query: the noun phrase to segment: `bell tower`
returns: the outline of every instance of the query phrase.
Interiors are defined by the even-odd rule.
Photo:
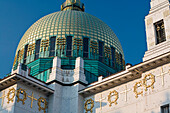
[[[164,54],[168,52],[170,52],[170,9],[169,4],[170,6],[169,0],[151,0],[151,4],[150,2],[151,8],[148,15],[145,18],[146,33],[147,41],[147,51],[146,51],[144,56],[143,61],[146,61]]]

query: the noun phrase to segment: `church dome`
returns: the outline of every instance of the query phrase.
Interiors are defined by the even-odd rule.
[[[84,12],[84,4],[81,3],[80,0],[67,0],[61,7],[61,11],[53,13],[43,17],[33,24],[25,33],[21,39],[17,48],[16,55],[14,62],[14,68],[19,64],[17,63],[22,63],[30,67],[34,64],[29,64],[39,59],[41,59],[40,63],[45,62],[49,60],[56,56],[60,57],[62,60],[62,69],[73,69],[75,64],[70,60],[74,60],[78,57],[82,57],[86,63],[85,65],[88,69],[90,67],[95,67],[97,71],[93,72],[97,75],[106,75],[117,72],[124,69],[124,54],[120,43],[117,37],[110,27],[102,21],[96,17]],[[86,70],[90,72],[95,69]],[[53,64],[51,63],[48,68]],[[43,60],[47,58],[48,60]],[[86,65],[87,63],[89,66]],[[101,71],[101,73],[98,72]]]
[[[31,26],[26,32],[20,41],[18,46],[17,51],[20,50],[25,47],[26,44],[34,44],[38,39],[45,40],[49,40],[50,37],[55,36],[58,38],[64,38],[68,36],[72,36],[75,38],[79,38],[88,37],[92,40],[96,41],[99,40],[105,43],[105,45],[110,47],[111,46],[115,47],[117,51],[121,53],[124,56],[122,48],[120,43],[117,37],[110,27],[102,21],[96,17],[84,12],[71,10],[72,11],[61,11],[50,14],[40,19]]]

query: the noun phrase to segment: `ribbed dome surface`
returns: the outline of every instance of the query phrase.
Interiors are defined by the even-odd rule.
[[[71,10],[72,11],[61,11],[50,14],[40,19],[31,26],[26,32],[20,41],[16,53],[16,55],[19,50],[23,49],[26,44],[32,44],[36,42],[36,40],[41,39],[43,40],[48,39],[53,36],[55,36],[58,38],[65,37],[71,35],[75,38],[89,37],[92,40],[98,40],[103,41],[106,46],[110,47],[112,46],[116,48],[116,51],[120,52],[124,58],[124,56],[123,51],[120,43],[114,32],[113,32],[111,28],[102,21],[94,16],[84,12]]]

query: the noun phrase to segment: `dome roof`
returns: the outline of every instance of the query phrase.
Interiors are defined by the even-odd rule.
[[[124,58],[123,50],[119,41],[115,34],[109,26],[102,21],[96,17],[84,12],[80,11],[70,10],[66,10],[68,11],[61,11],[53,13],[43,17],[33,24],[26,32],[20,41],[16,52],[17,55],[18,51],[23,49],[26,44],[34,44],[38,39],[45,40],[49,39],[50,37],[55,36],[58,38],[63,38],[70,35],[74,37],[74,38],[78,38],[87,37],[95,41],[99,40],[105,43],[103,44],[109,47],[113,46],[116,50],[117,52],[121,53],[123,58]]]

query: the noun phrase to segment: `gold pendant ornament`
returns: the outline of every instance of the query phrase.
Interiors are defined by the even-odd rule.
[[[47,102],[45,98],[42,97],[41,96],[38,100],[39,111],[43,110],[44,112],[45,113],[46,113],[47,106]],[[41,103],[44,103],[44,107],[41,106]]]
[[[94,106],[94,101],[92,99],[88,99],[85,103],[84,109],[87,111],[84,113],[88,113],[89,110],[91,113],[94,112],[92,110]],[[91,105],[89,109],[88,107],[89,103]]]
[[[15,90],[16,89],[12,88],[10,89],[9,90],[7,94],[8,103],[7,101],[8,105],[9,104],[11,100],[12,103],[14,100],[15,94]],[[12,97],[9,96],[12,94]]]
[[[145,88],[145,91],[147,91],[147,89],[151,87],[153,89],[154,89],[155,77],[153,74],[148,74],[147,76],[146,74],[143,80],[143,84]],[[149,85],[147,84],[150,79],[151,81],[151,83]]]
[[[143,95],[143,91],[142,89],[139,93],[138,91],[138,88],[141,87],[142,87],[143,83],[142,85],[142,81],[138,81],[140,82],[136,82],[134,86],[134,93],[137,95],[134,97],[138,98],[138,95]]]
[[[25,90],[20,88],[17,90],[17,95],[16,93],[17,98],[17,102],[22,101],[23,106],[25,103],[26,98],[27,100],[27,94]],[[23,98],[20,98],[20,94],[23,94]]]
[[[119,93],[115,90],[114,90],[110,92],[108,96],[109,107],[112,107],[110,106],[114,103],[116,105],[117,105],[117,101],[119,97],[118,94]],[[112,100],[112,99],[110,98],[115,97],[113,101]]]

